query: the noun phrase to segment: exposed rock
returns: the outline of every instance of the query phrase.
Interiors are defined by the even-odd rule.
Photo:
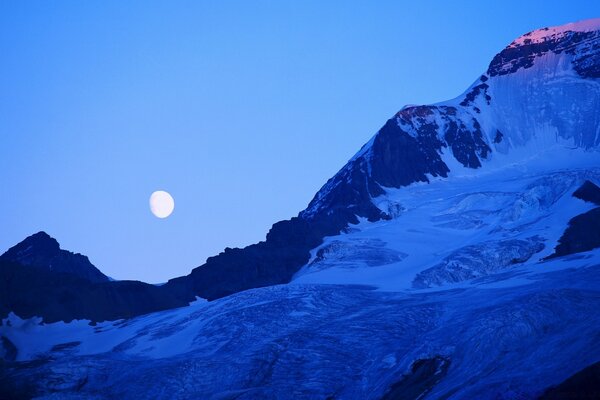
[[[423,398],[445,376],[450,366],[451,360],[445,357],[439,356],[426,359],[415,360],[410,369],[401,379],[391,386],[389,390],[382,398],[382,400],[411,400]]]
[[[532,40],[527,38],[530,33],[523,36],[524,40],[514,42],[494,57],[486,73],[491,77],[516,73],[520,68],[527,69],[534,65],[536,59],[549,52],[557,54],[565,53],[573,56],[573,67],[580,76],[586,78],[600,78],[600,46],[598,42],[600,31],[579,32],[573,31],[567,31],[554,34],[550,34],[542,40]]]
[[[43,318],[45,322],[68,321],[75,319],[88,319],[95,321],[114,320],[187,305],[186,301],[176,298],[169,291],[157,286],[135,281],[93,282],[70,273],[59,273],[44,269],[28,268],[16,263],[0,260],[0,318],[5,317],[11,311],[24,318],[38,316]]]
[[[43,269],[59,273],[65,273],[80,277],[92,282],[106,282],[110,279],[97,269],[89,260],[87,256],[60,249],[59,243],[45,232],[41,231],[24,239],[23,241],[12,247],[1,256],[0,260],[9,261],[25,266]]]
[[[538,399],[542,400],[584,399],[596,399],[600,398],[600,361],[578,372],[561,383],[546,390],[543,395]]]
[[[579,215],[570,220],[567,228],[559,240],[554,253],[548,257],[548,259],[588,251],[600,247],[600,207]]]
[[[600,206],[600,187],[599,187],[590,181],[586,180],[583,185],[574,192],[573,196],[582,200],[593,203]]]
[[[11,361],[15,361],[17,354],[17,349],[13,343],[7,338],[1,335],[0,340],[0,360]]]

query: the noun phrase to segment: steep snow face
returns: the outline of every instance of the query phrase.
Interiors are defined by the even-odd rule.
[[[557,143],[561,138],[569,141],[574,146],[588,149],[600,146],[600,77],[581,77],[574,68],[574,61],[579,53],[569,53],[565,51],[558,53],[547,51],[535,56],[530,67],[521,67],[513,73],[496,75],[489,79],[488,93],[491,97],[490,117],[499,131],[503,133],[507,143],[495,146],[497,150],[507,152],[510,148],[529,145],[534,152]],[[589,57],[598,57],[598,68],[600,68],[600,36],[596,36],[595,41],[599,53]],[[493,62],[487,73],[493,72],[496,67]]]

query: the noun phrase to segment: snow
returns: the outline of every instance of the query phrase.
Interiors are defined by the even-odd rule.
[[[534,66],[530,68],[522,68],[513,73],[489,78],[489,93],[492,99],[490,108],[484,112],[484,118],[488,118],[495,127],[503,133],[511,148],[526,146],[534,154],[563,140],[572,142],[572,146],[591,148],[600,144],[596,134],[600,119],[597,111],[600,104],[600,82],[592,79],[582,79],[573,71],[571,63],[572,56],[565,53],[557,54],[550,52],[536,58]]]

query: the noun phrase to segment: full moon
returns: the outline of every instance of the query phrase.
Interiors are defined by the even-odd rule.
[[[168,192],[164,191],[156,191],[151,194],[149,201],[150,210],[156,217],[161,218],[165,218],[169,216],[174,210],[174,199]]]

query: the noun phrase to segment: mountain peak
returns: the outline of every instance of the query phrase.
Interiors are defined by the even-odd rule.
[[[541,28],[529,32],[514,40],[508,47],[514,47],[525,44],[536,43],[552,40],[558,36],[562,36],[568,32],[589,32],[600,31],[600,18],[596,18],[592,19],[588,19],[557,26]]]
[[[600,121],[596,107],[600,99],[600,89],[590,81],[600,78],[600,19],[593,19],[550,28],[538,29],[518,38],[494,57],[486,73],[480,76],[470,88],[457,98],[431,105],[413,105],[404,107],[388,121],[354,157],[332,178],[322,188],[301,216],[309,219],[320,213],[333,214],[336,210],[350,215],[352,222],[355,215],[373,220],[392,216],[393,210],[382,209],[378,198],[390,188],[397,188],[439,177],[446,178],[457,170],[485,168],[494,158],[496,167],[505,161],[508,166],[558,146],[587,150],[600,148]]]
[[[61,249],[57,240],[45,232],[41,231],[29,236],[19,243],[12,247],[0,256],[0,260],[8,261],[20,264],[27,267],[41,268],[50,270],[61,273],[66,273],[79,276],[93,282],[101,282],[110,280],[92,264],[86,256]]]
[[[60,246],[58,241],[43,231],[41,231],[29,236],[19,243],[12,247],[1,256],[2,258],[28,266],[35,266],[41,261],[40,258],[54,257],[60,253]]]
[[[491,77],[513,74],[521,70],[531,68],[544,56],[548,56],[545,61],[541,63],[542,69],[552,67],[551,73],[555,68],[559,72],[564,72],[572,68],[581,78],[600,78],[600,49],[597,45],[600,34],[600,19],[591,19],[554,27],[538,29],[525,34],[511,42],[507,47],[494,57],[486,74]]]

